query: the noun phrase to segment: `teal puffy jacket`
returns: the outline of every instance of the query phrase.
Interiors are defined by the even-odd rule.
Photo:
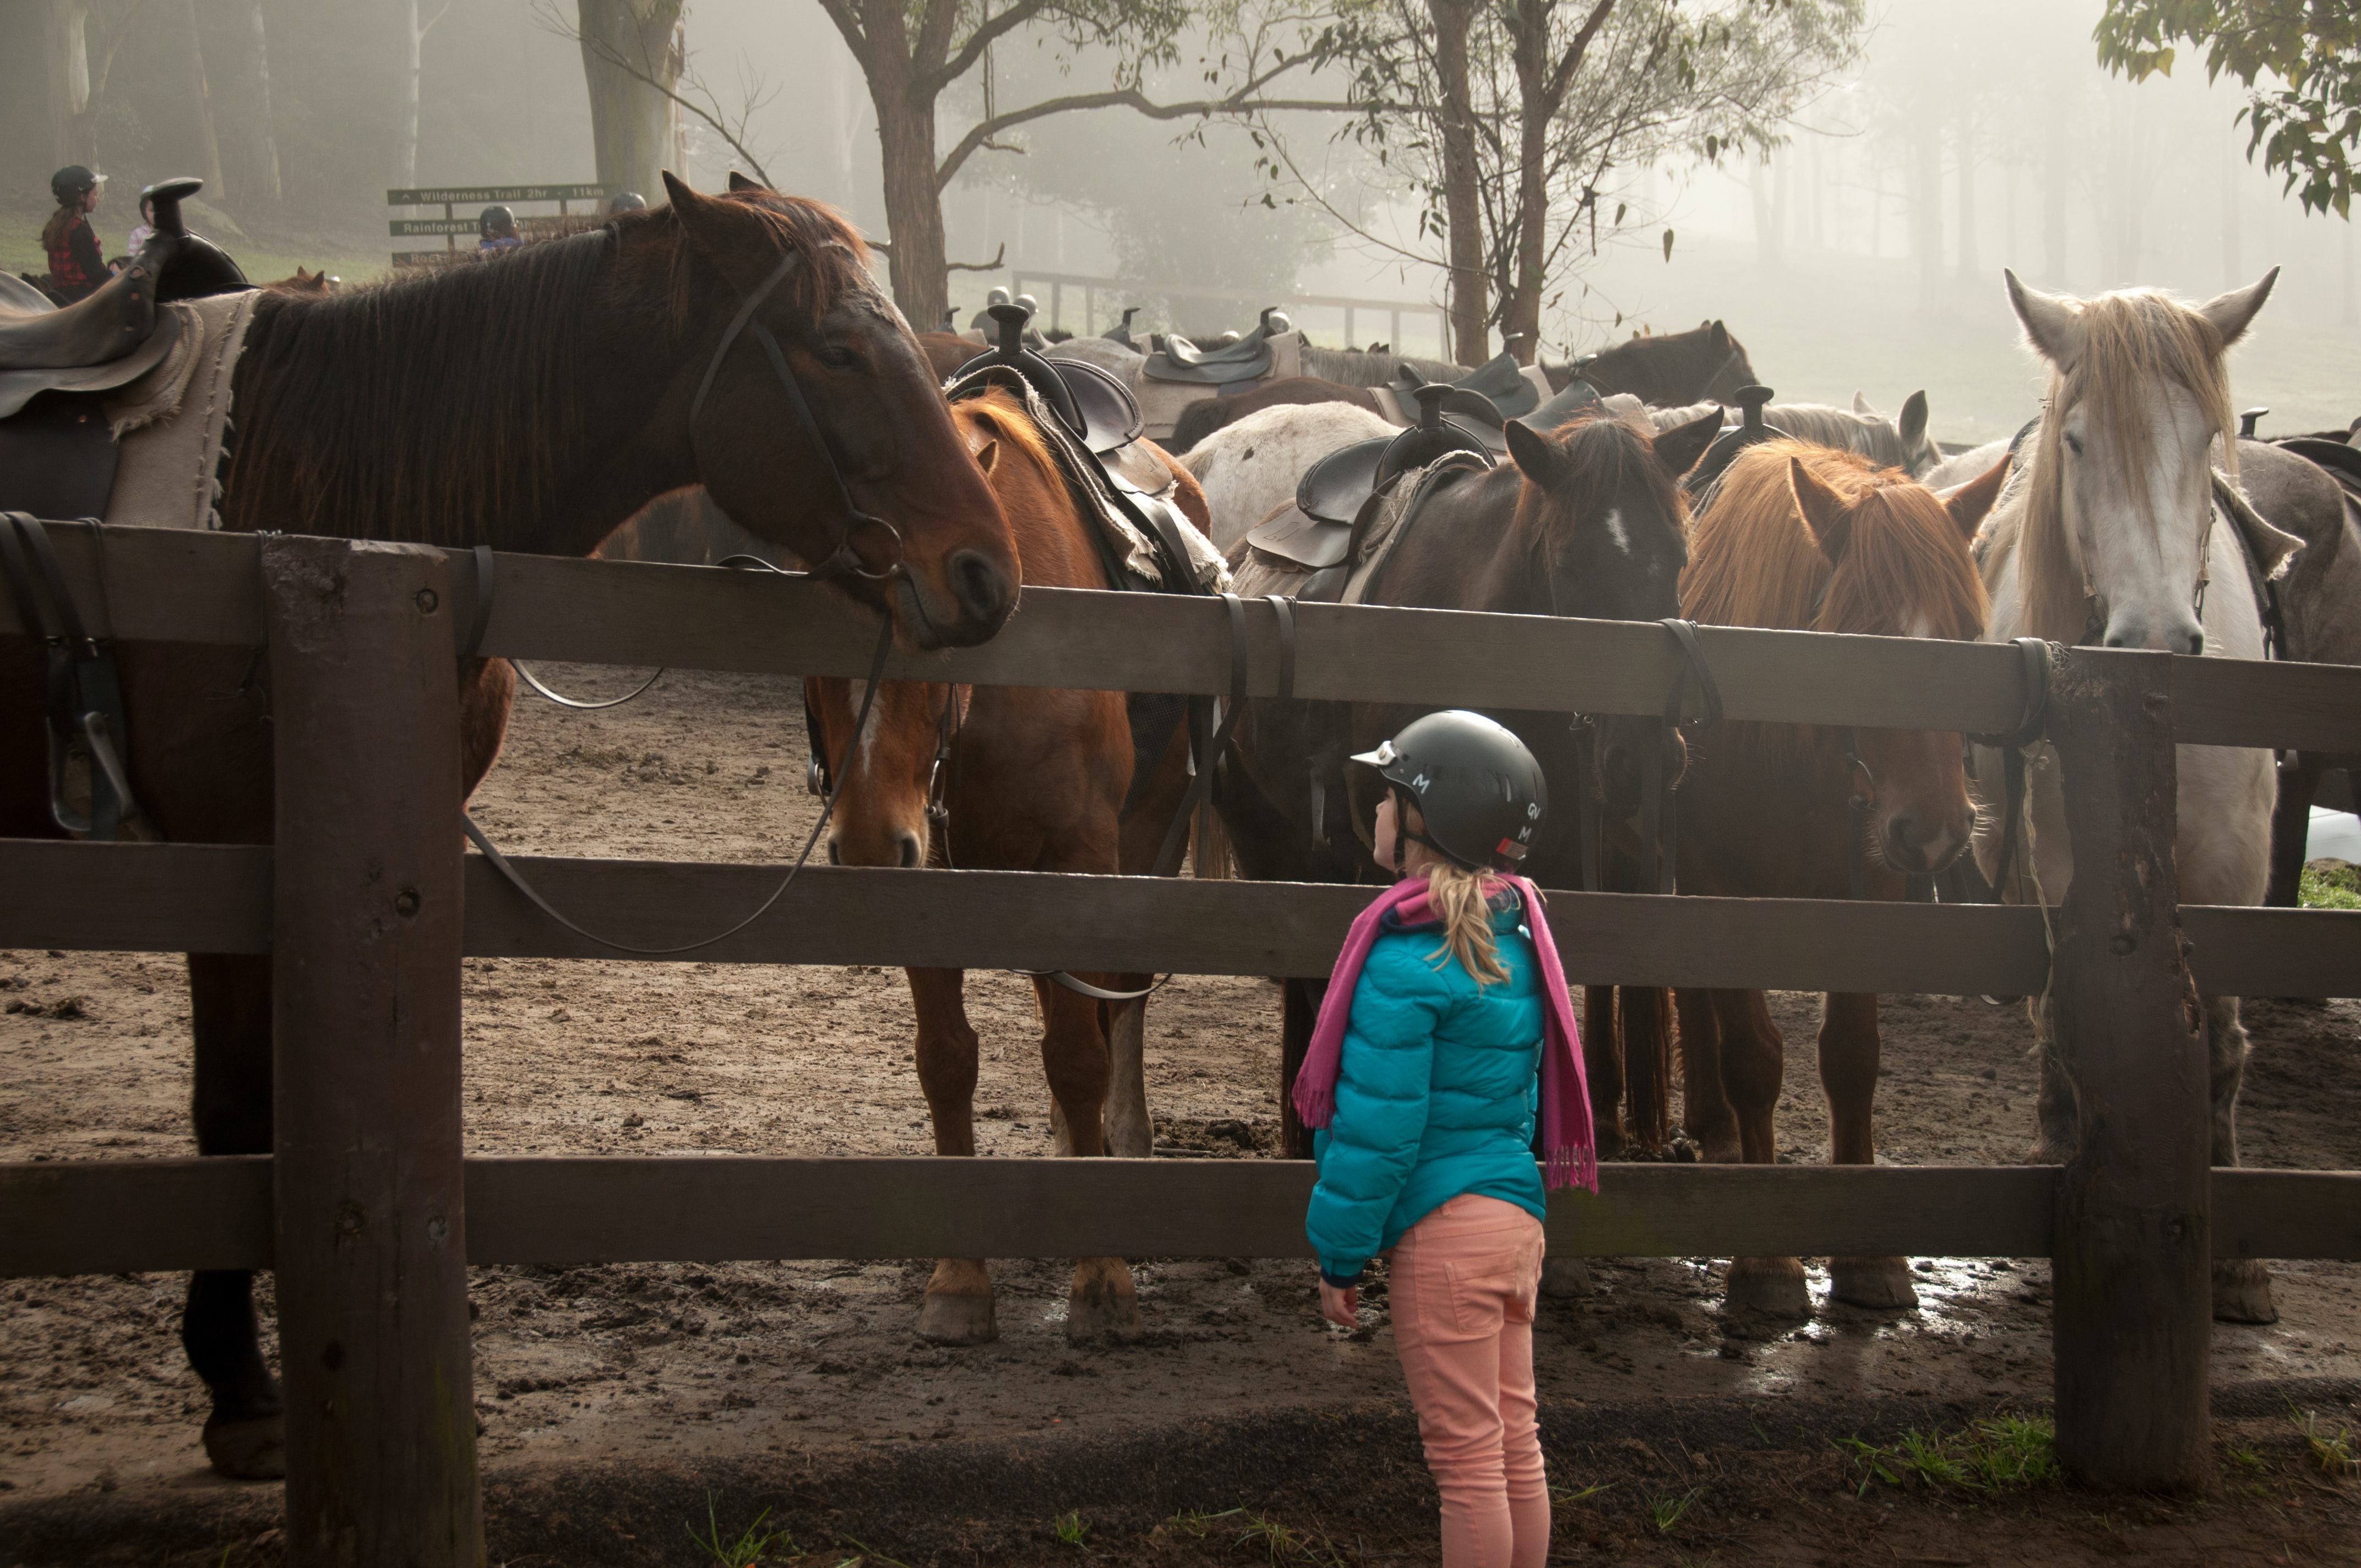
[[[1339,1285],[1356,1280],[1369,1257],[1393,1245],[1410,1227],[1453,1197],[1474,1193],[1498,1198],[1545,1218],[1546,1203],[1532,1145],[1544,1014],[1537,962],[1515,894],[1493,916],[1496,948],[1511,979],[1482,988],[1444,948],[1439,924],[1402,927],[1389,915],[1367,956],[1352,1000],[1330,1125],[1314,1139],[1319,1178],[1305,1221],[1325,1279]]]

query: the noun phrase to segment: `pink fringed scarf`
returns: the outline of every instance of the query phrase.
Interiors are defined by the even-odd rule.
[[[1540,965],[1544,1007],[1544,1034],[1540,1072],[1544,1185],[1550,1190],[1578,1186],[1596,1193],[1598,1186],[1595,1139],[1577,1029],[1557,950],[1547,926],[1540,892],[1528,879],[1515,876],[1493,879],[1511,885],[1522,895],[1524,917]],[[1397,911],[1407,925],[1433,918],[1427,905],[1428,883],[1416,876],[1397,883],[1370,904],[1352,924],[1333,971],[1310,1046],[1294,1084],[1293,1103],[1304,1125],[1325,1128],[1334,1113],[1334,1088],[1341,1068],[1341,1053],[1356,981],[1387,914]]]

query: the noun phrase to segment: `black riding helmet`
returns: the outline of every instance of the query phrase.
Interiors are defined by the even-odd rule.
[[[643,196],[635,192],[626,191],[614,195],[608,203],[607,210],[609,216],[615,216],[626,212],[646,210],[648,205]]]
[[[1548,809],[1546,787],[1540,765],[1517,735],[1489,718],[1466,710],[1444,710],[1421,718],[1373,751],[1351,759],[1373,767],[1397,794],[1417,806],[1425,824],[1424,833],[1412,833],[1404,821],[1400,836],[1425,845],[1466,869],[1515,871],[1529,851]]]
[[[505,205],[495,204],[485,208],[479,215],[479,235],[484,240],[511,236],[516,233],[516,223],[512,211]]]
[[[104,181],[104,177],[84,166],[74,164],[60,168],[51,177],[51,191],[59,206],[77,205],[83,197]]]

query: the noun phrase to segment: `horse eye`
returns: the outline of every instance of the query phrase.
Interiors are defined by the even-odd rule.
[[[823,347],[818,351],[816,356],[822,365],[831,369],[841,370],[854,368],[859,363],[859,356],[850,349],[831,345]]]
[[[2080,437],[2070,433],[2063,435],[2064,443],[2071,453],[2078,457],[2082,455],[2083,449]]]

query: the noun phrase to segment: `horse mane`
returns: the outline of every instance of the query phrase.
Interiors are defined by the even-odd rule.
[[[226,526],[450,544],[488,543],[501,527],[510,542],[559,504],[568,455],[579,453],[589,384],[607,364],[584,324],[591,306],[630,309],[610,268],[632,231],[664,226],[670,274],[648,291],[651,331],[661,340],[676,336],[690,316],[694,271],[675,217],[668,208],[622,216],[601,228],[335,295],[268,291],[258,302],[237,371],[235,442],[222,504]],[[822,313],[849,288],[869,288],[861,237],[839,214],[818,203],[764,192],[726,198],[762,214],[779,256],[795,249],[811,264],[791,270],[777,294],[808,315]]]
[[[1389,385],[1395,379],[1399,367],[1407,365],[1430,380],[1450,382],[1468,374],[1468,370],[1444,360],[1426,359],[1398,354],[1373,354],[1355,349],[1330,349],[1305,343],[1299,347],[1301,374],[1349,386],[1365,388]]]
[[[1899,469],[1906,466],[1907,455],[1893,421],[1831,405],[1790,404],[1766,409],[1764,418],[1798,441],[1860,454],[1882,466]]]
[[[1544,507],[1571,521],[1615,507],[1628,481],[1643,487],[1659,515],[1674,520],[1676,529],[1688,515],[1681,491],[1663,465],[1653,459],[1653,433],[1642,421],[1620,418],[1609,411],[1587,408],[1549,433],[1564,449],[1575,483],[1553,495],[1530,483],[1521,487],[1518,506],[1518,523],[1544,531],[1550,520],[1538,515]]]
[[[1724,474],[1712,502],[1693,524],[1691,559],[1683,585],[1684,613],[1707,624],[1905,636],[1921,623],[1933,637],[1971,641],[1982,633],[1988,601],[1956,524],[1932,492],[1895,469],[1881,466],[1863,455],[1788,439],[1746,448]],[[1791,457],[1839,495],[1851,523],[1840,563],[1832,567],[1797,510],[1788,476]]]
[[[2082,570],[2065,515],[2063,466],[2059,452],[2064,416],[2082,405],[2120,458],[2116,481],[2145,514],[2152,500],[2146,474],[2155,455],[2146,397],[2157,386],[2177,382],[2194,397],[2218,440],[2219,462],[2235,481],[2237,471],[2237,446],[2220,333],[2203,314],[2159,290],[2110,291],[2082,302],[2078,316],[2084,342],[2073,366],[2061,370],[2053,366],[2025,484],[2005,499],[1990,528],[1992,543],[1984,571],[1993,582],[2012,553],[2022,554],[2019,575],[2025,632],[2071,645],[2082,639],[2089,613]]]

